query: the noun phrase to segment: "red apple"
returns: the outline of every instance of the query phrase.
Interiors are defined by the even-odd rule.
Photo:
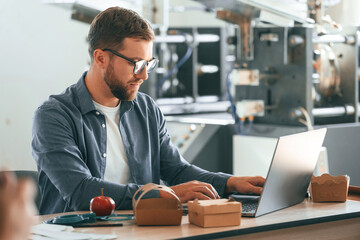
[[[96,214],[96,216],[106,216],[111,215],[114,211],[115,207],[115,203],[113,199],[111,197],[103,196],[103,188],[101,188],[101,196],[98,196],[91,199],[90,204],[90,211]]]

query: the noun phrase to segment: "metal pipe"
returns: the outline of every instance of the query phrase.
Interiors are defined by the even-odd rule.
[[[314,108],[312,111],[314,117],[333,117],[340,116],[351,115],[355,114],[355,109],[353,106],[349,105],[346,105],[342,107],[323,108]]]
[[[157,35],[155,38],[155,42],[158,43],[182,43],[186,41],[186,37],[182,35],[169,35],[161,36]]]
[[[351,44],[355,44],[356,40],[354,36],[350,35],[345,36],[341,35],[324,35],[320,36],[317,36],[313,37],[313,43],[342,43]]]
[[[344,106],[335,107],[327,108],[314,108],[312,111],[312,115],[315,117],[313,118],[320,117],[338,117],[347,115],[351,115],[355,114],[355,107],[351,105],[346,105]],[[302,116],[303,115],[302,112],[298,109],[296,109],[291,112],[291,117],[298,118]]]
[[[190,35],[169,35],[161,36],[157,35],[155,38],[155,42],[158,43],[182,43],[187,41],[189,42],[193,42],[195,39],[195,41],[200,43],[203,42],[217,42],[221,39],[220,38],[218,35],[212,34],[196,34],[194,40],[194,37]]]

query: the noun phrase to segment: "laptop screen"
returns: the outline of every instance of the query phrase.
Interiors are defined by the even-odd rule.
[[[258,208],[255,215],[258,216],[274,211],[294,205],[303,201],[309,185],[313,171],[314,171],[317,161],[327,130],[326,128],[279,137],[266,180],[260,199]]]
[[[266,179],[264,186],[255,215],[258,216],[268,213],[294,205],[303,201],[309,185],[313,171],[314,171],[317,161],[327,130],[326,128],[279,137]]]

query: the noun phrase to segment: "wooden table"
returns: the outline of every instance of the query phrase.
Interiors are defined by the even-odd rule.
[[[181,226],[137,226],[132,224],[119,227],[104,227],[82,228],[76,228],[76,232],[107,234],[112,234],[118,236],[118,239],[142,239],[146,240],[153,239],[206,239],[215,238],[238,239],[240,234],[242,239],[321,239],[360,239],[360,201],[349,200],[344,203],[314,203],[310,200],[306,200],[300,204],[262,216],[255,218],[242,217],[241,226],[231,227],[205,228],[198,227],[188,222],[188,217],[184,215]],[[52,215],[44,215],[39,217],[41,222],[60,214],[54,214]],[[117,213],[129,213],[129,211],[117,211]]]

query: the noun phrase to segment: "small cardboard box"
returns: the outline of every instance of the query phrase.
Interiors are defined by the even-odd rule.
[[[205,200],[200,200],[196,199],[196,200],[188,202],[188,212],[189,222],[198,226],[205,227],[214,227],[235,226],[240,225],[241,221],[241,203],[236,201],[227,199]]]
[[[149,199],[141,199],[138,204],[135,212],[136,224],[144,226],[145,225],[180,225],[181,223],[183,210],[179,209],[178,202],[176,199],[156,198],[151,198]]]
[[[312,176],[310,187],[311,197],[314,202],[345,202],[347,198],[349,185],[349,177],[347,176],[339,175],[335,177],[328,174],[324,174],[318,177]]]
[[[173,190],[165,186],[149,183],[140,188],[136,191],[133,197],[133,209],[137,225],[152,225],[179,225],[181,224],[183,209],[179,198],[178,198]],[[154,198],[142,199],[143,196],[148,192],[153,190],[161,190],[166,191],[173,195],[175,199],[165,198]]]

